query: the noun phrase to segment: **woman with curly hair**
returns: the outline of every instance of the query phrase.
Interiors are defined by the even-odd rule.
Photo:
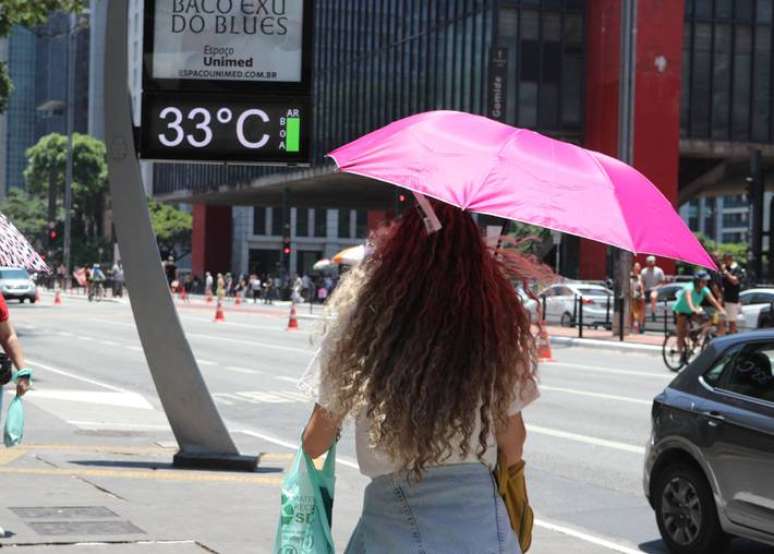
[[[361,472],[372,479],[365,492],[363,513],[347,547],[346,553],[519,553],[518,544],[492,475],[499,448],[510,466],[520,462],[526,433],[520,410],[537,397],[535,356],[528,316],[510,282],[503,259],[488,248],[473,217],[459,208],[431,201],[443,229],[428,235],[421,212],[414,208],[373,237],[373,254],[341,279],[326,308],[332,312],[318,356],[319,386],[317,402],[303,436],[303,450],[313,458],[324,454],[334,442],[345,417],[354,417],[357,457]]]

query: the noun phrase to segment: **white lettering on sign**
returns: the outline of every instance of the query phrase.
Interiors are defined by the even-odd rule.
[[[249,117],[258,117],[265,123],[269,123],[269,117],[264,110],[256,109],[249,109],[242,113],[237,120],[236,127],[237,136],[239,141],[244,147],[252,149],[259,149],[265,146],[268,142],[270,138],[268,134],[263,134],[260,140],[253,142],[247,139],[244,131],[245,123]]]

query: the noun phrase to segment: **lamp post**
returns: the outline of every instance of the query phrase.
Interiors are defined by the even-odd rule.
[[[73,158],[74,105],[75,89],[75,61],[76,47],[75,43],[78,27],[76,20],[77,16],[73,12],[70,16],[67,38],[68,44],[67,79],[66,124],[67,143],[65,177],[64,210],[63,261],[67,275],[71,275],[71,243],[72,239],[71,228],[72,206]],[[65,279],[66,284],[70,279]]]

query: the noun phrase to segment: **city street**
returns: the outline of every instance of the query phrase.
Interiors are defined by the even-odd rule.
[[[538,519],[532,553],[564,552],[570,544],[575,552],[664,552],[652,512],[643,497],[641,483],[644,445],[649,437],[650,400],[672,379],[657,356],[554,346],[555,362],[540,365],[542,397],[524,413],[529,429],[526,453],[529,493]],[[131,513],[132,488],[152,485],[156,475],[141,470],[165,468],[172,456],[172,439],[141,350],[128,303],[93,303],[66,297],[64,306],[54,306],[47,294],[39,305],[11,305],[12,315],[36,378],[28,397],[28,428],[25,443],[40,446],[34,461],[0,455],[0,490],[13,491],[21,474],[30,482],[53,477],[33,463],[45,461],[47,467],[72,462],[66,456],[73,443],[92,445],[91,458],[72,474],[95,485],[106,500],[123,499],[116,505]],[[246,305],[226,309],[226,323],[212,323],[213,305],[196,303],[180,307],[179,313],[208,384],[234,436],[244,453],[264,453],[257,476],[239,476],[250,488],[239,485],[242,504],[214,505],[222,492],[207,493],[201,487],[225,474],[196,471],[200,482],[186,494],[191,505],[210,506],[212,530],[178,526],[174,514],[169,511],[167,539],[192,539],[217,552],[269,552],[276,524],[280,472],[288,467],[298,438],[312,405],[295,386],[311,357],[310,338],[317,322],[303,317],[298,332],[287,332],[287,308]],[[347,430],[340,444],[334,534],[342,550],[358,516],[364,479],[357,471],[351,429]],[[15,534],[2,543],[50,543],[26,528],[14,507],[35,505],[32,496],[51,506],[81,505],[56,487],[33,486],[28,495],[4,495],[0,505],[0,525]],[[110,451],[98,446],[108,440],[147,455],[142,462],[116,462]],[[230,510],[249,514],[253,527],[228,527]],[[732,552],[770,553],[774,550],[738,543]],[[166,469],[165,480],[186,479],[189,472]],[[166,513],[164,488],[152,507]]]

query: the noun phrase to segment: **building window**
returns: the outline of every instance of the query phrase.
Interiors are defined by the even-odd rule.
[[[327,210],[322,208],[316,208],[314,214],[315,219],[314,226],[314,237],[327,237]]]
[[[283,211],[281,207],[272,207],[272,217],[271,234],[274,236],[283,236]]]
[[[746,227],[748,224],[748,212],[738,212],[736,213],[727,213],[723,214],[722,221],[724,227]]]
[[[266,208],[262,206],[254,207],[253,214],[253,235],[260,236],[266,235],[266,225],[267,221],[266,212]]]
[[[309,208],[296,208],[296,236],[305,237],[309,237],[309,226],[308,222],[309,218]]]
[[[349,239],[351,237],[350,214],[351,210],[347,209],[338,209],[338,234],[339,238]]]
[[[356,238],[366,238],[368,235],[368,210],[356,210]]]

